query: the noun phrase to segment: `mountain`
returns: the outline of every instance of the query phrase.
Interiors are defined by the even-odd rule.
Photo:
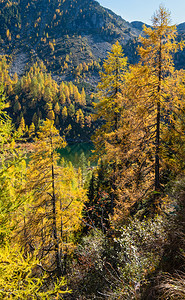
[[[145,27],[150,27],[150,25],[148,25],[140,21],[132,21],[131,24],[132,26],[140,31],[144,30],[143,29],[143,25],[147,26]]]
[[[185,22],[183,23],[179,23],[181,24],[177,25],[177,29],[179,33],[185,34]]]
[[[96,101],[94,94],[99,77],[99,72],[102,67],[102,61],[107,55],[114,43],[118,40],[122,45],[130,63],[134,63],[138,61],[137,49],[138,45],[138,36],[142,33],[143,23],[138,21],[130,23],[115,14],[110,10],[103,7],[97,2],[93,0],[0,0],[0,54],[7,54],[7,60],[10,65],[10,79],[5,72],[1,77],[6,83],[7,100],[9,105],[8,112],[16,127],[21,130],[26,127],[29,139],[32,137],[31,133],[38,129],[40,123],[47,118],[54,120],[56,126],[63,133],[68,134],[68,141],[87,141],[99,124],[91,118],[93,107],[92,103]],[[185,52],[175,54],[175,64],[177,68],[185,67]],[[185,23],[178,25],[179,40],[185,37]],[[5,69],[6,62],[0,57],[2,65],[0,72]]]
[[[100,61],[105,58],[113,43],[118,40],[123,46],[125,55],[128,56],[129,63],[136,63],[138,58],[136,49],[138,45],[137,38],[142,32],[143,22],[135,21],[130,23],[124,20],[110,10],[103,7],[95,0],[1,0],[0,5],[0,54],[6,54],[11,55],[12,64],[11,69],[12,74],[16,72],[19,76],[23,74],[34,61],[43,61],[47,68],[52,74],[53,78],[59,82],[64,81],[85,81],[95,86],[98,79],[98,74],[101,67]],[[177,68],[185,67],[185,52],[179,53],[175,56],[175,63]],[[179,39],[184,38],[185,34],[185,22],[177,26],[179,34]]]
[[[141,32],[140,29],[136,28],[108,9],[104,8],[97,2],[93,0],[16,0],[12,1],[8,0],[2,0],[0,4],[0,22],[2,25],[0,31],[0,52],[12,55],[12,73],[17,72],[20,76],[24,71],[26,65],[30,65],[31,61],[42,60],[57,80],[74,80],[82,75],[86,77],[87,73],[91,75],[89,80],[93,83],[95,83],[99,69],[99,60],[106,57],[107,52],[111,49],[112,44],[119,40],[124,46],[131,62],[135,62],[135,41]],[[133,47],[134,51],[130,51]]]

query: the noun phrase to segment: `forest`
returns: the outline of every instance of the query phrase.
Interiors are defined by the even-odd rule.
[[[90,89],[79,82],[66,81],[56,82],[42,61],[36,62],[21,76],[11,74],[10,69],[11,62],[8,56],[0,55],[0,233],[0,299],[109,299],[142,300],[163,299],[170,300],[185,299],[185,213],[185,69],[176,70],[174,64],[174,54],[184,49],[185,41],[177,39],[177,27],[171,24],[169,11],[161,5],[152,18],[152,27],[143,25],[143,33],[139,38],[138,54],[139,62],[130,65],[118,40],[114,45],[103,62],[83,64],[76,72],[88,72],[89,68],[98,70],[100,79],[97,88]],[[69,141],[85,141],[91,138],[94,146],[91,159],[94,165],[76,167],[62,157],[59,150],[64,149]]]

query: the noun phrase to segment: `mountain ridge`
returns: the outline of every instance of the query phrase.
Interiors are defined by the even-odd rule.
[[[61,2],[60,0],[51,1],[47,0],[30,1],[26,0],[19,0],[12,2],[5,0],[0,5],[0,22],[4,24],[0,31],[1,41],[1,53],[11,54],[20,61],[22,56],[27,57],[26,61],[29,65],[32,60],[38,59],[43,60],[49,70],[56,76],[63,79],[70,80],[76,76],[71,76],[70,73],[74,75],[75,71],[72,67],[77,68],[80,63],[88,63],[92,60],[98,63],[99,59],[105,58],[113,43],[118,40],[124,45],[135,39],[139,36],[140,31],[127,22],[110,10],[103,7],[96,1],[92,0],[69,0]],[[17,72],[22,74],[22,68]],[[12,68],[13,73],[15,68]]]
[[[138,21],[128,22],[117,15],[109,9],[103,7],[96,0],[16,0],[12,1],[8,0],[3,0],[0,4],[0,23],[4,25],[0,28],[0,53],[11,55],[12,61],[11,74],[16,72],[21,76],[34,61],[43,61],[47,68],[52,74],[57,81],[74,81],[83,80],[88,81],[92,84],[96,84],[100,67],[99,64],[101,60],[106,58],[107,52],[111,50],[112,45],[118,40],[122,45],[130,63],[137,63],[137,41],[139,36],[142,32],[143,22]],[[184,38],[185,30],[185,23],[181,23],[177,27],[180,36]],[[177,67],[185,66],[181,57],[180,64],[178,64],[178,58],[175,58]],[[183,52],[183,59],[185,55]]]

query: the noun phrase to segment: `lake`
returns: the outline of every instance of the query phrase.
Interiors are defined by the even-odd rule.
[[[96,164],[96,162],[90,161],[90,157],[92,156],[92,152],[91,152],[94,148],[93,144],[89,142],[84,142],[86,143],[69,143],[66,147],[59,150],[60,155],[66,160],[64,161],[71,161],[71,162],[75,168],[81,167],[82,165],[89,166],[95,166]]]

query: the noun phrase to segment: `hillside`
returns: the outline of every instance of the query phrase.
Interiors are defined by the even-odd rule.
[[[19,11],[25,2],[4,2],[0,1],[11,14],[0,14],[10,28],[3,27],[6,33],[2,41],[2,50],[10,55],[0,55],[0,299],[40,300],[44,299],[89,300],[93,299],[106,300],[154,300],[159,299],[168,300],[185,299],[185,159],[185,71],[173,68],[174,54],[182,45],[176,41],[177,33],[175,26],[169,26],[170,18],[168,11],[161,5],[157,11],[151,28],[143,27],[143,35],[138,46],[138,64],[129,66],[121,45],[118,41],[113,45],[104,62],[98,60],[107,48],[100,51],[102,44],[110,46],[114,38],[108,42],[108,37],[96,28],[94,33],[90,21],[83,24],[83,17],[74,28],[70,23],[79,19],[69,20],[69,28],[61,27],[61,32],[46,31],[46,42],[35,40],[37,26],[33,23],[39,10],[38,3],[45,3],[37,0],[30,2],[25,9],[26,20],[20,15],[20,24],[16,23],[19,18]],[[90,50],[94,49],[93,38],[100,45],[93,60],[88,63],[88,57],[85,46],[81,46],[79,54],[79,65],[74,69],[73,59],[78,43],[86,40]],[[137,42],[130,28],[130,38],[125,45],[125,53],[130,51],[130,60],[136,59]],[[47,1],[43,26],[47,22],[52,11],[52,4]],[[56,49],[58,38],[65,49],[63,66],[62,53],[58,58]],[[60,57],[62,70],[58,74],[54,64]],[[48,42],[52,52],[47,62],[42,60],[47,54]],[[184,35],[184,24],[180,24],[178,40]],[[97,3],[92,1],[91,5],[107,13]],[[98,69],[101,69],[98,89],[95,84],[98,77]],[[142,29],[142,22],[134,22],[133,26]],[[14,25],[20,26],[16,38]],[[78,35],[70,32],[75,28],[79,29]],[[98,23],[107,16],[100,14]],[[10,65],[12,73],[18,69],[20,76],[15,73],[10,75]],[[62,7],[72,2],[63,0]],[[181,63],[178,52],[175,60]],[[91,159],[87,155],[93,147]],[[63,81],[62,78],[73,79],[73,81]],[[90,77],[94,86],[87,83]],[[11,63],[11,51],[15,60]],[[88,142],[92,136],[93,145]],[[84,26],[86,34],[81,31]],[[51,72],[46,68],[46,63]]]
[[[13,62],[12,67],[12,73],[17,72],[20,76],[24,72],[25,66],[33,61],[42,60],[55,77],[56,81],[66,80],[68,81],[86,77],[90,78],[91,83],[96,82],[99,69],[99,60],[106,57],[107,52],[111,49],[112,44],[117,40],[124,45],[126,49],[133,48],[134,50],[127,53],[131,62],[135,62],[135,51],[133,42],[141,32],[131,24],[107,9],[102,7],[99,3],[93,0],[67,0],[63,1],[59,0],[20,0],[12,1],[6,0],[1,2],[0,7],[0,22],[2,25],[0,31],[1,41],[0,43],[1,53],[11,54]]]
[[[17,128],[23,123],[29,128],[34,124],[36,131],[41,121],[47,118],[55,120],[55,125],[63,132],[69,132],[68,140],[89,140],[97,125],[90,117],[93,110],[92,102],[96,101],[92,93],[96,91],[96,86],[99,79],[99,72],[102,67],[103,60],[117,40],[123,47],[124,53],[128,58],[128,63],[134,63],[138,61],[137,49],[138,45],[138,37],[142,32],[144,23],[137,21],[131,23],[127,22],[108,9],[104,8],[97,2],[93,0],[15,0],[5,0],[0,2],[0,21],[2,25],[0,29],[0,54],[6,54],[10,78],[6,82],[6,90],[9,103],[9,114]],[[181,53],[175,54],[175,65],[177,69],[185,67],[185,50]],[[184,23],[177,26],[179,34],[178,39],[184,38],[185,32]]]
[[[36,61],[43,61],[49,71],[57,82],[66,81],[86,81],[95,86],[99,78],[98,74],[100,69],[100,61],[105,58],[112,45],[118,40],[123,46],[125,55],[128,57],[130,63],[134,63],[138,60],[136,50],[138,45],[137,40],[142,31],[143,23],[138,21],[131,22],[127,22],[110,10],[103,7],[96,1],[92,0],[16,0],[3,0],[0,4],[0,23],[2,24],[0,30],[0,54],[6,54],[11,55],[12,62],[11,73],[21,75]],[[184,59],[185,52],[175,54],[175,64],[177,68],[185,67]],[[185,30],[185,22],[177,26],[179,35],[179,39],[184,38]]]

